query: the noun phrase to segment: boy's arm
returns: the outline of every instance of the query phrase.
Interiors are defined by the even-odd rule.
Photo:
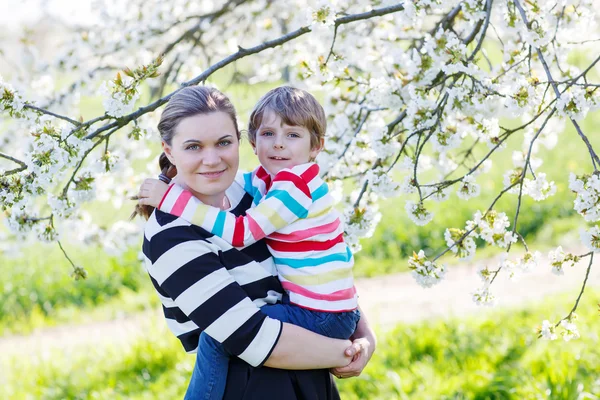
[[[263,201],[256,207],[246,211],[246,216],[237,217],[230,213],[215,207],[205,205],[197,199],[188,191],[175,185],[169,188],[158,208],[162,211],[178,216],[215,234],[234,246],[239,247],[249,245],[282,228],[308,215],[308,209],[313,202],[308,183],[318,175],[318,168],[315,164],[303,171],[291,170],[282,170],[273,179],[272,184]]]

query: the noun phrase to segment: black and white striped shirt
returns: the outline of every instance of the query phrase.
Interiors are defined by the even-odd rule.
[[[282,323],[260,312],[259,307],[267,303],[275,303],[281,296],[281,287],[276,275],[275,266],[263,240],[241,250],[234,248],[220,238],[177,217],[156,210],[145,224],[143,249],[146,269],[161,301],[168,328],[181,340],[186,351],[192,353],[197,351],[199,336],[202,330],[224,345],[227,350],[253,366],[261,366],[269,356],[281,335]],[[229,211],[241,216],[250,206],[252,199],[239,183],[235,182],[226,194],[234,207]]]

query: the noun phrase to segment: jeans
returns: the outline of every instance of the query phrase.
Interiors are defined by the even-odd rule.
[[[221,400],[225,390],[229,359],[230,355],[221,344],[203,332],[200,336],[195,367],[184,400]],[[281,304],[261,306],[261,311],[269,317],[296,325],[328,337],[340,339],[348,339],[353,333],[360,318],[359,310],[337,313],[316,311],[312,311],[289,303],[289,299],[285,294]]]

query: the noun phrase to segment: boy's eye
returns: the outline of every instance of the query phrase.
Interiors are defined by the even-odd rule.
[[[289,136],[295,138],[299,138],[300,136],[299,134],[295,133],[290,133]]]
[[[271,136],[274,134],[270,131],[264,131],[263,133],[262,131],[262,136]]]

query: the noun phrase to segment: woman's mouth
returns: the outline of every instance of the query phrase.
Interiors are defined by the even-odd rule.
[[[227,169],[222,169],[224,170],[216,171],[202,172],[198,174],[206,178],[211,179],[219,178],[226,170]]]

